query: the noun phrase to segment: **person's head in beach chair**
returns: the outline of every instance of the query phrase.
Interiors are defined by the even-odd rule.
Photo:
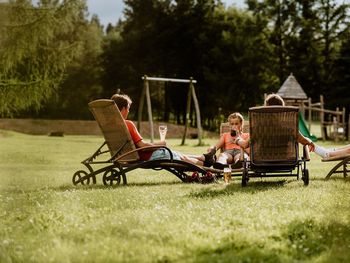
[[[264,106],[285,106],[285,103],[282,97],[276,94],[269,94],[266,98],[264,102]]]
[[[132,100],[131,99],[128,95],[122,94],[114,94],[111,98],[111,100],[114,100],[120,112],[124,119],[128,119],[127,118],[131,104],[132,104]]]
[[[228,121],[231,127],[231,129],[239,132],[243,132],[244,118],[241,113],[236,112],[231,114],[228,117]]]

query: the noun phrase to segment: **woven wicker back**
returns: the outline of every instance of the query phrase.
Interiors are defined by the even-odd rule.
[[[126,125],[124,120],[117,106],[113,100],[102,99],[100,100],[96,100],[89,103],[89,108],[102,131],[105,140],[112,156],[118,151],[120,151],[118,155],[128,152],[132,150],[136,149]],[[139,156],[137,152],[132,153],[123,161],[131,161],[138,160]]]
[[[251,159],[253,163],[276,162],[295,162],[298,157],[298,147],[296,147],[298,132],[298,108],[294,107],[268,106],[270,107],[254,107],[249,109],[250,136],[251,142]]]

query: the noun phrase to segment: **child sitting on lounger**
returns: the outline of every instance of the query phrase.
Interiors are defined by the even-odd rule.
[[[114,94],[110,99],[114,100],[121,114],[124,119],[133,141],[136,147],[139,148],[149,146],[166,146],[166,141],[161,141],[153,143],[144,142],[144,141],[133,122],[127,119],[132,101],[129,96],[125,95],[118,94]],[[197,165],[206,166],[211,166],[213,163],[211,155],[207,154],[196,156],[185,155],[171,150],[174,160],[181,160],[189,162]],[[153,150],[145,151],[139,151],[139,155],[141,160],[151,160],[170,159],[170,155],[168,151],[162,148],[162,149]]]
[[[241,148],[246,149],[249,153],[249,133],[243,133],[244,117],[239,113],[233,113],[228,116],[228,121],[231,126],[231,131],[223,133],[220,138],[216,145],[209,148],[208,152],[214,155],[217,149],[222,149],[223,151],[218,156],[217,160],[214,164],[213,167],[217,169],[222,169],[226,167],[231,163],[233,168],[237,168],[242,165],[240,161],[241,155]],[[243,153],[247,156],[248,157],[247,153]]]

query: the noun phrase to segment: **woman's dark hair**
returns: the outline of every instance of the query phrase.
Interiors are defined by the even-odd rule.
[[[122,94],[114,94],[111,98],[111,100],[114,100],[119,110],[122,110],[124,108],[128,108],[129,105],[129,108],[132,103],[132,101],[128,95]]]

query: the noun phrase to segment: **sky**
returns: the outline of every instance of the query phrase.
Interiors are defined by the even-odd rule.
[[[119,19],[121,16],[122,18],[124,5],[123,0],[87,0],[88,9],[90,16],[93,14],[97,14],[99,18],[101,23],[105,26],[109,23],[113,25],[115,25]],[[222,0],[222,2],[227,6],[225,7],[230,6],[234,4],[238,6],[244,6],[244,0]]]

